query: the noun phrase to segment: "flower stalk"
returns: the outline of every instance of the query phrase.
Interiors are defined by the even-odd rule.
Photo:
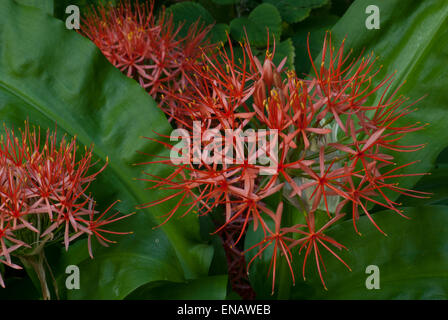
[[[38,252],[30,255],[19,256],[19,258],[26,270],[33,270],[39,281],[43,301],[44,300],[51,300],[51,295],[49,287],[48,282],[47,274],[45,266],[45,260],[46,260],[44,251],[42,246]],[[57,291],[57,285],[54,289]]]

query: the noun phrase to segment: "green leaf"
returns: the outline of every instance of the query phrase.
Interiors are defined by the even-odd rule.
[[[361,217],[357,224],[362,236],[356,234],[351,221],[346,221],[328,230],[327,235],[346,246],[348,250],[334,250],[351,268],[352,273],[337,259],[321,247],[321,253],[327,272],[322,271],[328,290],[324,290],[318,275],[314,255],[309,256],[306,269],[306,282],[302,278],[303,252],[299,256],[297,250],[293,250],[293,254],[296,285],[292,287],[292,281],[288,268],[283,268],[281,273],[277,274],[277,283],[283,278],[287,280],[290,299],[446,299],[448,295],[448,248],[445,235],[448,231],[448,207],[442,206],[408,208],[404,211],[411,219],[407,220],[390,211],[377,212],[374,216],[375,221],[389,236],[382,235],[365,216]],[[271,252],[265,254],[262,260],[256,260],[251,271],[251,283],[256,285],[257,297],[261,299],[269,299],[271,290],[271,278],[266,282],[266,277],[269,266]],[[380,271],[380,290],[367,289],[365,284],[368,276],[365,269],[370,265],[377,265]],[[250,243],[255,243],[257,235],[248,233]],[[283,257],[277,257],[283,264]]]
[[[418,181],[414,188],[416,190],[429,193],[426,199],[414,198],[410,198],[402,195],[396,202],[405,202],[409,206],[416,206],[424,204],[427,205],[448,205],[448,184],[445,182],[448,181],[448,148],[445,148],[438,157],[434,168],[431,170],[430,175],[426,175]]]
[[[154,282],[139,288],[126,297],[127,300],[145,300],[149,299],[166,300],[221,300],[225,299],[227,290],[227,275],[220,275],[218,276],[212,276],[193,280],[181,283]]]
[[[210,31],[211,37],[211,42],[214,43],[219,43],[221,42],[226,43],[228,42],[227,35],[228,34],[230,30],[229,25],[221,23],[213,26],[212,30]]]
[[[226,5],[235,4],[240,2],[240,0],[213,0],[211,1],[219,5]]]
[[[185,23],[185,24],[180,33],[181,36],[186,36],[189,26],[194,23],[198,20],[200,20],[200,23],[207,25],[213,24],[215,20],[207,10],[201,4],[189,1],[177,3],[168,7],[167,12],[173,14],[173,21],[178,24]]]
[[[287,57],[287,61],[285,67],[286,67],[291,70],[294,70],[294,66],[295,50],[292,40],[289,38],[276,45],[276,50],[273,61],[277,66],[285,57]]]
[[[233,19],[230,24],[230,31],[232,36],[235,40],[242,41],[245,39],[244,29],[246,29],[247,35],[249,40],[252,45],[262,47],[267,45],[267,30],[269,30],[270,37],[274,37],[278,41],[281,35],[281,18],[279,13],[275,6],[267,3],[263,3],[258,6],[250,13],[248,17],[241,17]]]
[[[218,4],[212,0],[197,0],[194,2],[198,3],[207,9],[207,10],[217,23],[225,23],[227,24],[234,18],[237,5],[228,5],[226,4],[222,5]]]
[[[214,249],[214,254],[210,266],[209,274],[210,276],[226,274],[228,273],[228,263],[225,251],[223,246],[222,239],[213,234],[216,230],[216,226],[211,217],[209,216],[202,216],[199,218],[201,229],[201,237],[206,241],[212,245]]]
[[[182,36],[186,36],[189,26],[194,23],[198,20],[205,25],[215,24],[214,25],[210,32],[210,39],[212,43],[227,42],[227,33],[229,33],[229,25],[225,23],[216,23],[214,18],[209,11],[202,4],[194,2],[187,2],[189,1],[175,4],[169,7],[167,11],[172,13],[174,22],[178,24],[185,23],[185,24],[180,33]]]
[[[53,15],[54,9],[54,0],[14,0],[18,3],[24,5],[38,8],[51,15]]]
[[[295,49],[295,68],[297,73],[301,78],[311,70],[311,64],[308,52],[307,43],[307,37],[310,36],[310,48],[311,56],[314,57],[318,55],[322,49],[323,41],[326,31],[330,30],[337,21],[338,21],[339,17],[332,15],[320,15],[318,16],[314,16],[307,19],[298,25],[297,30],[292,37],[292,39]]]
[[[201,4],[189,1],[184,1],[186,2],[181,2],[170,6],[167,10],[168,12],[172,12],[173,16],[175,22],[184,22],[188,25],[195,22],[196,20],[201,19],[204,23],[210,24],[214,22],[213,18],[207,10]]]
[[[146,141],[141,136],[155,137],[154,131],[167,135],[172,130],[165,117],[148,94],[133,80],[127,78],[109,63],[92,43],[75,32],[67,30],[62,22],[32,8],[21,6],[10,0],[2,0],[0,4],[0,42],[9,45],[0,47],[0,116],[8,126],[20,127],[27,118],[32,125],[38,125],[43,128],[52,128],[57,124],[59,137],[66,133],[70,136],[76,135],[81,146],[95,145],[94,152],[101,165],[105,163],[107,155],[110,160],[108,167],[95,182],[90,190],[97,200],[100,210],[105,208],[116,199],[123,200],[116,208],[125,213],[133,212],[136,205],[162,198],[165,194],[161,190],[145,191],[146,184],[132,179],[141,177],[141,170],[162,175],[167,173],[162,166],[132,166],[148,158],[140,156],[137,151],[153,154],[162,154],[166,153],[160,145]],[[175,200],[152,209],[140,210],[133,216],[116,226],[118,231],[134,231],[134,235],[117,237],[118,243],[108,248],[94,248],[95,259],[88,258],[85,241],[77,242],[67,253],[52,260],[60,263],[52,267],[64,278],[66,264],[76,264],[81,268],[81,289],[68,291],[68,297],[104,299],[119,299],[150,281],[183,281],[207,275],[214,249],[200,239],[198,218],[191,214],[182,219],[174,219],[163,227],[153,230],[163,220],[159,217],[174,207]]]
[[[372,51],[379,56],[379,64],[383,64],[383,69],[376,78],[378,80],[397,71],[394,84],[389,88],[389,93],[395,91],[401,82],[406,81],[398,93],[408,97],[413,101],[425,96],[417,105],[418,110],[401,119],[396,126],[406,126],[413,122],[429,123],[425,130],[407,134],[399,143],[406,145],[428,144],[425,148],[415,153],[394,153],[395,161],[399,164],[403,164],[419,159],[423,160],[396,173],[415,173],[428,172],[432,167],[437,156],[448,144],[448,132],[446,128],[448,117],[445,104],[448,99],[448,79],[446,75],[446,58],[448,51],[446,44],[448,40],[448,2],[435,0],[424,1],[400,0],[375,1],[380,10],[380,29],[368,30],[365,26],[365,8],[372,3],[368,0],[356,0],[332,30],[332,37],[337,45],[346,36],[346,49],[354,48],[354,55],[359,54],[363,49],[368,53]],[[414,186],[420,176],[414,176],[400,179],[400,187],[407,188]],[[377,101],[380,95],[375,95]],[[392,200],[398,196],[394,195]]]
[[[276,6],[280,13],[283,20],[289,23],[296,23],[306,19],[309,15],[312,9],[321,7],[327,4],[329,0],[262,0],[266,3],[269,3]]]
[[[406,208],[405,212],[412,219],[406,220],[391,211],[384,211],[374,214],[374,220],[383,227],[388,236],[381,235],[366,217],[362,217],[358,222],[362,236],[355,235],[351,220],[334,227],[328,235],[346,246],[350,251],[341,251],[340,257],[348,263],[352,270],[350,273],[338,260],[327,253],[322,253],[328,272],[324,276],[329,291],[324,291],[315,271],[307,280],[306,289],[299,285],[293,288],[292,298],[296,298],[331,299],[444,299],[448,298],[448,248],[445,235],[448,231],[448,207],[442,206],[426,206],[414,208]],[[380,290],[366,289],[366,267],[373,264],[380,268]],[[313,266],[309,270],[317,268]]]

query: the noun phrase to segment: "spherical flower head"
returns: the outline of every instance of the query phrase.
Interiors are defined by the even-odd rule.
[[[321,61],[315,62],[312,58],[313,73],[303,80],[292,70],[285,68],[286,57],[277,66],[273,61],[275,50],[267,52],[263,62],[252,51],[247,41],[241,44],[243,55],[241,59],[235,59],[230,38],[228,50],[218,50],[204,57],[205,65],[194,69],[198,85],[191,88],[172,105],[185,115],[175,118],[176,125],[183,128],[193,137],[199,138],[197,147],[186,150],[159,139],[151,139],[186,157],[187,161],[180,164],[165,158],[150,163],[163,163],[173,167],[173,173],[166,177],[159,177],[146,172],[148,178],[143,180],[154,183],[154,188],[170,190],[172,195],[142,206],[153,206],[170,200],[175,203],[163,221],[162,226],[178,213],[182,216],[193,213],[203,215],[222,211],[216,233],[226,236],[224,244],[226,250],[236,250],[251,222],[255,231],[260,227],[265,238],[247,251],[257,250],[247,268],[271,246],[275,249],[271,257],[272,289],[274,293],[278,257],[283,257],[288,265],[294,282],[293,258],[301,253],[305,255],[302,273],[305,279],[305,267],[309,257],[313,256],[322,284],[326,288],[324,277],[325,266],[320,251],[324,249],[350,269],[334,249],[344,250],[344,246],[324,233],[345,215],[352,218],[355,231],[359,233],[356,223],[361,215],[365,215],[379,231],[385,234],[369,212],[369,203],[384,207],[404,216],[399,203],[392,200],[391,192],[419,198],[427,197],[428,194],[399,187],[396,181],[402,177],[421,174],[405,174],[400,171],[414,163],[397,164],[389,151],[413,152],[421,149],[424,145],[406,146],[398,144],[403,135],[424,128],[417,123],[399,127],[398,122],[411,112],[412,104],[405,105],[407,99],[395,96],[397,91],[386,94],[392,82],[392,75],[378,80],[380,68],[375,67],[376,59],[371,55],[354,59],[344,53],[344,40],[337,50],[332,46],[330,33],[324,39]],[[271,175],[261,175],[263,165],[251,158],[248,136],[242,140],[243,148],[235,139],[211,141],[207,136],[210,130],[262,131],[261,137],[267,138],[266,131],[273,130],[278,133],[277,156],[273,161],[275,170]],[[221,160],[227,160],[227,151],[233,149],[247,155],[242,161],[208,163],[205,158],[197,157],[198,150],[210,150],[214,142]],[[291,212],[304,215],[305,225],[291,225]],[[322,211],[327,213],[319,218],[328,220],[322,226],[316,226],[316,216]],[[268,199],[275,197],[281,200],[277,208],[271,208]],[[368,103],[373,95],[380,95],[378,103]],[[244,266],[236,271],[230,274],[239,274]],[[268,227],[274,221],[275,229]]]
[[[95,210],[95,201],[88,191],[89,186],[106,167],[108,162],[96,170],[97,162],[92,162],[93,154],[93,147],[78,150],[75,137],[68,140],[65,136],[58,141],[56,133],[46,132],[45,138],[41,137],[40,128],[31,130],[27,121],[24,130],[20,130],[18,134],[15,130],[4,127],[5,132],[0,141],[0,262],[14,268],[21,268],[12,262],[11,255],[22,257],[40,254],[46,245],[53,243],[63,243],[67,250],[71,242],[85,233],[88,237],[89,251],[92,258],[91,238],[94,234],[103,245],[113,241],[104,238],[104,234],[125,234],[104,229],[104,225],[123,219],[129,215],[116,217],[118,213],[106,218],[112,206],[102,213]]]

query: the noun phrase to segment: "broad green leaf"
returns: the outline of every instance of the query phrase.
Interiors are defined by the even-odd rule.
[[[161,190],[145,191],[145,184],[132,179],[142,177],[141,170],[162,175],[166,174],[165,168],[158,166],[132,166],[149,158],[140,156],[137,151],[153,154],[163,154],[163,147],[139,137],[143,136],[154,137],[154,131],[168,135],[171,129],[165,117],[147,93],[134,81],[124,76],[106,60],[92,43],[75,32],[65,29],[64,23],[30,7],[21,6],[10,0],[2,0],[0,4],[0,118],[9,126],[21,127],[27,118],[31,124],[45,128],[53,128],[57,124],[59,137],[66,133],[70,136],[76,135],[81,146],[95,144],[94,153],[102,166],[108,156],[111,162],[91,188],[101,211],[117,198],[123,201],[116,207],[123,213],[133,212],[136,205],[161,198],[165,194]],[[61,264],[53,267],[65,278],[64,270],[67,264],[78,264],[81,271],[81,290],[70,291],[68,297],[106,299],[119,299],[150,281],[182,281],[207,275],[214,249],[200,239],[198,218],[191,214],[180,220],[175,218],[163,227],[153,230],[163,220],[159,218],[174,206],[175,200],[155,208],[142,210],[116,227],[118,231],[134,231],[133,235],[117,237],[119,243],[108,248],[94,248],[94,261],[87,257],[87,249],[83,240],[77,243],[65,254],[56,259]]]
[[[340,262],[329,254],[323,252],[323,257],[328,271],[324,276],[329,291],[323,290],[316,273],[307,278],[309,282],[306,289],[299,285],[292,289],[292,298],[296,298],[331,299],[448,299],[448,246],[446,241],[448,232],[448,206],[427,206],[405,209],[406,214],[412,219],[407,220],[390,211],[383,211],[375,214],[374,219],[384,230],[389,236],[381,235],[366,217],[360,218],[359,225],[362,236],[355,235],[351,221],[347,221],[334,228],[327,234],[348,247],[349,251],[341,251],[340,256],[351,266],[352,272],[348,271]],[[368,276],[365,269],[370,265],[378,266],[380,273],[380,289],[366,289],[366,280]]]
[[[274,57],[274,62],[277,66],[286,56],[287,60],[285,66],[286,67],[290,70],[294,70],[294,66],[295,50],[292,40],[289,38],[281,42],[276,45],[276,51]]]
[[[198,3],[193,2],[189,1],[185,1],[172,5],[168,8],[168,11],[173,13],[174,21],[181,22],[185,21],[188,25],[195,22],[199,17],[204,23],[210,24],[214,22],[214,19],[204,7]]]
[[[447,185],[448,177],[448,148],[445,148],[438,157],[434,167],[431,171],[429,175],[424,176],[415,186],[414,189],[424,192],[430,193],[426,199],[412,198],[401,196],[396,202],[405,202],[409,206],[415,206],[424,204],[427,205],[448,205],[448,183]]]
[[[231,21],[230,26],[230,31],[232,36],[235,40],[242,41],[245,39],[245,34],[244,30],[246,30],[249,41],[252,45],[261,47],[266,46],[268,38],[267,35],[267,31],[269,31],[270,37],[274,37],[278,41],[281,35],[281,18],[275,6],[267,3],[263,3],[258,6],[250,13],[248,17],[239,17]]]
[[[297,250],[293,250],[296,285],[292,286],[291,277],[282,257],[278,258],[281,263],[277,277],[276,298],[280,290],[286,291],[288,295],[281,298],[300,299],[446,299],[448,295],[448,245],[446,241],[448,230],[448,206],[425,206],[427,207],[406,208],[405,212],[411,218],[407,220],[390,211],[377,212],[373,218],[388,235],[387,237],[381,234],[364,215],[357,223],[362,236],[357,235],[354,231],[352,221],[346,221],[328,230],[327,235],[346,246],[349,251],[333,249],[351,268],[351,272],[333,256],[321,247],[321,253],[327,272],[322,271],[328,290],[324,290],[317,272],[314,255],[310,255],[307,263],[305,283],[302,277],[302,269],[304,252],[299,256]],[[251,282],[256,284],[257,298],[271,298],[271,278],[266,282],[266,275],[270,260],[267,253],[262,260],[256,260],[254,268],[251,268]],[[380,273],[380,289],[367,289],[365,284],[368,276],[365,269],[370,265],[378,266]]]
[[[306,19],[309,15],[312,9],[316,8],[321,7],[328,3],[328,0],[263,0],[263,2],[272,4],[276,6],[280,13],[283,20],[289,23],[296,23]]]
[[[38,8],[51,15],[53,15],[54,11],[54,0],[14,0],[20,4],[24,5]]]
[[[341,16],[345,13],[348,8],[354,1],[355,0],[331,0],[331,13],[336,15],[340,17]]]
[[[209,13],[214,19],[218,23],[224,23],[228,24],[235,16],[239,4],[231,5],[233,4],[219,4],[212,0],[196,0],[195,2],[200,4],[202,7],[206,8]],[[239,2],[241,0],[235,0]]]
[[[405,126],[417,122],[429,125],[423,130],[408,134],[398,142],[403,145],[427,144],[425,148],[417,152],[411,153],[394,153],[396,163],[403,164],[419,159],[423,160],[396,173],[414,173],[430,171],[437,156],[448,144],[448,132],[445,127],[448,120],[448,114],[446,110],[448,78],[446,76],[446,58],[448,54],[448,48],[445,44],[448,40],[448,2],[436,0],[420,1],[404,0],[383,0],[374,2],[380,8],[380,29],[368,30],[365,26],[365,8],[372,3],[367,0],[356,0],[332,30],[332,36],[335,44],[339,45],[341,40],[346,37],[346,49],[354,48],[354,55],[359,54],[363,48],[366,53],[373,51],[375,55],[379,56],[379,62],[383,67],[376,80],[396,72],[394,84],[389,88],[389,93],[395,91],[402,82],[406,81],[398,93],[409,97],[411,101],[427,96],[416,105],[418,110],[401,119],[396,126]],[[400,186],[404,188],[411,188],[420,177],[414,176],[400,179]],[[380,95],[375,96],[377,102]]]
[[[226,255],[221,238],[212,234],[216,231],[216,225],[213,221],[211,216],[202,216],[199,218],[200,222],[200,226],[201,234],[202,239],[206,241],[212,245],[214,249],[214,253],[213,258],[210,265],[209,275],[211,276],[227,274],[228,272],[228,263]],[[223,216],[223,212],[219,215]]]
[[[320,15],[311,17],[302,22],[296,30],[297,30],[292,37],[292,39],[295,49],[295,68],[298,76],[302,77],[311,70],[311,64],[308,52],[307,43],[307,38],[309,34],[310,49],[311,55],[313,57],[318,55],[322,49],[322,45],[325,34],[326,31],[330,30],[337,21],[338,21],[339,17],[332,15]]]
[[[228,41],[227,34],[228,34],[230,30],[229,25],[221,23],[214,25],[211,31],[210,30],[211,38],[211,42],[214,43],[218,43],[222,42],[223,43],[227,43]]]
[[[173,18],[174,22],[179,23],[185,23],[185,24],[181,31],[181,35],[186,36],[189,26],[199,20],[201,24],[209,25],[215,23],[214,19],[208,11],[201,4],[189,1],[183,2],[177,3],[168,7],[167,12],[173,13]]]
[[[126,297],[127,300],[145,300],[149,299],[164,300],[221,300],[225,299],[227,290],[227,275],[220,275],[218,276],[211,276],[188,281],[184,283],[154,282],[141,287],[136,290]]]

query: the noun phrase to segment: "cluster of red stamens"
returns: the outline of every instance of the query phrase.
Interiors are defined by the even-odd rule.
[[[295,248],[304,253],[303,278],[308,257],[314,255],[321,282],[325,285],[321,270],[323,262],[319,249],[324,248],[349,268],[332,248],[341,249],[345,247],[324,233],[348,211],[357,232],[356,220],[364,213],[379,231],[384,233],[368,210],[372,204],[388,209],[404,216],[397,202],[387,195],[391,192],[414,197],[427,197],[424,193],[399,187],[396,179],[414,174],[401,173],[402,169],[413,163],[395,164],[389,151],[410,152],[418,150],[424,145],[406,146],[398,145],[404,134],[423,128],[419,123],[400,127],[402,118],[413,111],[405,98],[395,96],[400,86],[392,93],[393,74],[377,82],[380,69],[375,67],[373,55],[353,59],[344,53],[344,42],[336,51],[331,44],[331,37],[325,37],[320,64],[316,65],[310,55],[314,74],[304,79],[298,77],[293,70],[284,69],[286,58],[277,66],[273,61],[275,45],[271,54],[268,49],[263,64],[253,53],[248,43],[241,44],[242,56],[237,60],[230,38],[228,48],[217,46],[200,47],[209,28],[200,29],[196,23],[185,38],[178,39],[178,29],[173,27],[172,17],[163,13],[155,20],[152,7],[123,5],[113,8],[100,7],[99,13],[88,17],[83,33],[93,40],[111,62],[129,76],[135,78],[154,97],[179,130],[183,130],[194,142],[174,145],[163,140],[153,139],[170,149],[177,159],[163,157],[150,163],[162,163],[173,167],[173,171],[167,178],[146,173],[154,188],[172,191],[168,197],[142,205],[148,208],[176,198],[178,203],[165,215],[164,224],[178,212],[183,216],[189,213],[211,214],[217,222],[221,212],[224,222],[218,226],[216,233],[227,234],[232,230],[232,246],[237,246],[251,222],[256,230],[260,226],[264,233],[264,240],[242,253],[258,249],[248,266],[270,246],[274,246],[272,258],[272,288],[274,292],[277,257],[283,255],[294,279],[292,263]],[[242,146],[232,135],[230,142],[212,138],[217,131],[224,135],[227,130],[234,132],[256,131],[256,138],[266,138],[262,150],[252,150],[250,134],[244,135]],[[304,215],[302,224],[290,225],[282,214],[285,205]],[[263,157],[271,159],[270,174],[261,173],[267,167],[256,158]],[[230,150],[247,156],[241,161],[227,159]],[[327,222],[319,226],[316,218],[320,211],[326,212]],[[201,150],[212,150],[214,162],[202,155]],[[266,141],[272,130],[278,139],[274,149],[272,140]],[[278,199],[275,209],[269,205],[271,198]]]
[[[331,38],[327,36],[324,42],[321,64],[316,67],[313,61],[314,76],[302,80],[292,71],[283,70],[284,60],[277,67],[273,62],[273,54],[267,53],[263,65],[252,53],[249,44],[243,45],[244,57],[237,62],[232,51],[219,50],[204,58],[205,66],[195,68],[189,87],[177,104],[184,116],[176,118],[177,124],[195,137],[194,121],[200,121],[200,146],[204,149],[214,144],[208,135],[210,130],[278,130],[278,153],[274,163],[275,172],[270,175],[259,174],[264,167],[248,156],[240,163],[223,161],[211,164],[202,157],[199,163],[191,161],[196,156],[194,148],[186,149],[159,140],[173,152],[190,160],[187,164],[165,159],[157,161],[174,167],[173,174],[167,177],[159,177],[146,173],[155,187],[175,191],[172,195],[146,205],[152,206],[175,197],[180,197],[178,203],[166,216],[165,222],[184,206],[183,215],[196,210],[201,214],[224,211],[225,221],[215,232],[219,232],[237,220],[243,219],[235,243],[239,242],[252,220],[255,229],[260,225],[265,235],[264,240],[249,249],[259,249],[247,267],[271,245],[275,246],[272,258],[272,290],[274,290],[277,256],[284,255],[294,278],[291,249],[298,247],[305,252],[303,271],[304,278],[307,259],[313,251],[321,282],[325,285],[321,270],[323,263],[318,247],[328,251],[349,268],[331,247],[341,249],[345,247],[326,235],[325,231],[349,211],[357,232],[356,222],[361,214],[365,214],[379,231],[383,233],[369,212],[369,202],[404,216],[398,204],[386,195],[391,191],[414,197],[425,197],[427,194],[399,187],[396,179],[408,175],[399,171],[412,163],[397,165],[388,151],[412,152],[421,149],[424,145],[402,146],[398,142],[405,134],[423,128],[418,124],[400,127],[397,121],[412,111],[410,105],[404,106],[405,98],[394,98],[396,91],[384,98],[392,82],[392,75],[372,86],[372,79],[380,70],[374,70],[375,59],[371,57],[351,59],[343,54],[344,44],[336,51],[331,45]],[[305,224],[286,225],[281,221],[284,201],[304,215]],[[226,160],[229,148],[239,149],[238,142],[227,146],[221,141],[214,155]],[[328,222],[318,228],[315,217],[321,209],[328,214]],[[268,206],[265,200],[275,195],[283,199],[276,209]],[[380,91],[382,95],[377,104],[369,103],[368,98]],[[275,229],[269,228],[266,218],[274,221]],[[245,153],[251,154],[246,138]]]
[[[94,173],[89,173],[96,163],[92,163],[92,148],[86,149],[82,152],[77,151],[76,137],[68,141],[64,138],[57,143],[56,133],[51,134],[47,131],[45,139],[41,139],[40,130],[30,130],[27,122],[24,129],[17,135],[13,129],[9,130],[5,126],[5,134],[1,136],[0,145],[0,262],[12,268],[20,269],[21,267],[12,261],[11,255],[32,255],[43,248],[46,243],[63,241],[66,249],[73,240],[84,234],[88,235],[88,250],[92,258],[91,236],[95,236],[101,244],[106,245],[113,242],[105,237],[106,234],[125,234],[108,230],[104,227],[129,215],[117,216],[118,212],[112,215],[106,216],[115,203],[101,213],[95,210],[95,201],[86,191],[97,175],[104,170],[107,164]],[[4,286],[2,278],[0,273],[0,285]]]
[[[172,14],[167,13],[163,7],[158,16],[154,12],[154,1],[150,1],[144,5],[137,2],[133,5],[128,0],[115,7],[108,5],[101,5],[96,9],[92,8],[91,12],[86,16],[81,32],[95,43],[109,61],[129,77],[137,80],[140,84],[151,96],[159,101],[163,101],[162,105],[166,106],[165,111],[170,114],[175,112],[171,103],[166,99],[174,94],[181,94],[187,85],[186,75],[190,74],[194,65],[199,63],[203,50],[209,47],[207,37],[210,27],[202,27],[199,21],[189,26],[186,36],[181,37],[180,33],[184,26],[175,24]]]

